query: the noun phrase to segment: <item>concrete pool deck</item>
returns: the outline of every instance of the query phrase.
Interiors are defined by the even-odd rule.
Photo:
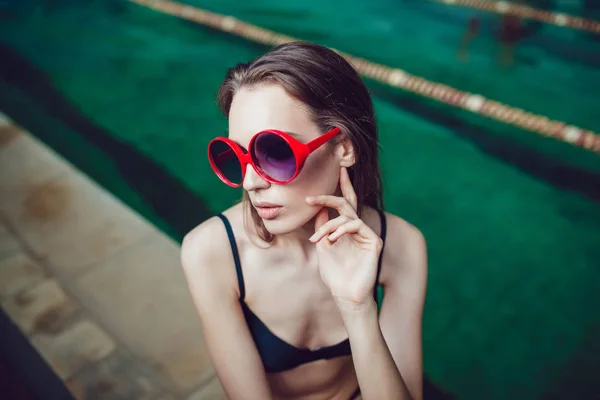
[[[181,399],[189,400],[222,399],[224,395],[214,372],[204,343],[200,322],[193,305],[179,262],[179,245],[31,135],[0,113],[0,301],[4,310],[77,399],[97,398],[162,400]]]

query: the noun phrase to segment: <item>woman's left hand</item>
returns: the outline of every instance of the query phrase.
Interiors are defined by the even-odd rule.
[[[340,177],[340,185],[343,197],[325,195],[306,198],[307,204],[323,207],[316,216],[315,227],[315,233],[310,239],[316,245],[320,274],[323,281],[338,303],[342,303],[346,306],[359,307],[373,300],[373,292],[377,273],[378,259],[383,246],[381,238],[357,216],[357,199],[346,168],[342,167]],[[335,208],[340,215],[329,221],[328,208]]]

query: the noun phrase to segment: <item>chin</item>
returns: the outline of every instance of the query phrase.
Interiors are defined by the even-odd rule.
[[[279,235],[286,234],[298,229],[298,225],[294,222],[292,218],[284,216],[278,216],[277,218],[271,219],[261,219],[265,227],[271,234],[275,235]]]
[[[263,219],[264,226],[269,233],[276,236],[286,234],[291,232],[295,230],[295,227],[284,221],[279,221],[275,219],[271,220],[267,220]]]

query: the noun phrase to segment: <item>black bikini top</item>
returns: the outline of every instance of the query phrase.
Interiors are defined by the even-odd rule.
[[[238,280],[240,295],[240,302],[246,322],[267,373],[273,373],[280,372],[294,368],[300,365],[322,359],[330,359],[351,354],[349,338],[337,344],[313,350],[293,346],[276,336],[252,311],[245,303],[245,291],[244,280],[237,247],[231,226],[228,220],[223,214],[217,215],[224,223],[232,250]],[[383,211],[379,211],[381,222],[381,236],[385,246],[386,226],[386,219]],[[379,257],[376,286],[378,285],[383,252],[383,248]],[[377,302],[376,289],[373,294]]]

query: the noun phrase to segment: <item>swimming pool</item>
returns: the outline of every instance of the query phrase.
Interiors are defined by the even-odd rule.
[[[591,311],[600,304],[598,268],[600,264],[600,163],[597,155],[368,81],[379,116],[386,208],[420,227],[429,241],[430,279],[424,324],[425,370],[435,383],[462,399],[540,398],[551,395],[576,397],[594,389],[599,357],[600,316]],[[261,54],[266,48],[238,38],[163,15],[123,1],[64,2],[47,11],[23,12],[0,27],[0,108],[172,236],[179,238],[191,227],[236,201],[242,193],[224,187],[213,175],[204,156],[207,140],[226,131],[226,122],[216,108],[214,95],[227,67]],[[482,14],[484,35],[473,44],[468,64],[456,59],[457,44],[473,11],[427,2],[388,0],[273,3],[195,0],[187,3],[232,16],[296,37],[317,42],[471,92],[600,132],[600,102],[590,89],[600,83],[600,45],[587,34],[553,26],[542,26],[522,43],[514,68],[502,69],[495,61],[496,45],[492,35],[498,20],[492,14]]]

